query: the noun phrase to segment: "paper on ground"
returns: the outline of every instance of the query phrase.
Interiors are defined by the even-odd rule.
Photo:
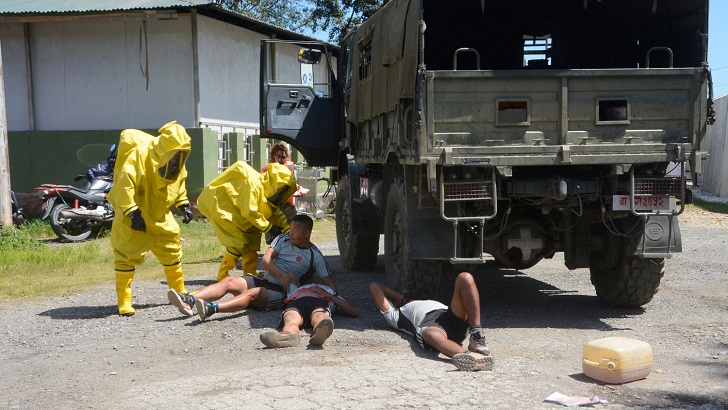
[[[567,396],[557,392],[555,392],[548,397],[544,401],[548,402],[552,402],[560,404],[571,407],[576,407],[595,404],[600,403],[608,403],[604,400],[600,400],[598,396],[587,397],[571,396]]]

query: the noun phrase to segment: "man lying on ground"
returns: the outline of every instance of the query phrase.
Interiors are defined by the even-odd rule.
[[[322,285],[309,284],[298,288],[286,301],[286,306],[279,325],[282,329],[280,332],[276,331],[263,332],[260,336],[261,342],[269,348],[296,347],[300,342],[300,330],[309,325],[313,328],[309,341],[309,345],[320,346],[332,335],[334,328],[332,313],[338,311],[350,317],[358,317],[358,311],[356,307],[346,301],[329,287]]]
[[[460,370],[472,371],[493,370],[494,360],[486,344],[480,321],[480,307],[479,294],[472,275],[468,272],[461,272],[456,279],[452,300],[449,307],[435,300],[426,300],[406,301],[403,295],[383,285],[376,283],[370,284],[370,292],[374,301],[389,324],[394,328],[414,336],[423,348],[437,351],[451,358],[453,364]],[[470,338],[467,352],[461,345],[467,334],[470,327]]]

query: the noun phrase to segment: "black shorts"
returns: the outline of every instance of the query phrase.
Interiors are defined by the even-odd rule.
[[[424,328],[430,326],[439,327],[445,331],[448,339],[460,344],[462,343],[467,335],[467,332],[469,325],[466,321],[456,316],[452,311],[451,306],[446,310],[436,310],[427,314],[419,327]]]
[[[329,302],[318,297],[304,296],[303,297],[299,297],[291,301],[284,309],[279,326],[282,327],[283,323],[283,316],[288,310],[297,311],[303,318],[303,324],[299,327],[302,328],[310,325],[310,318],[312,313],[316,310],[322,309],[328,311],[330,316],[332,316],[332,312],[329,305]]]

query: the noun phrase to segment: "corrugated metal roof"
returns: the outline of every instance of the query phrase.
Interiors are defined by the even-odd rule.
[[[133,9],[159,9],[181,7],[193,7],[213,4],[216,2],[209,0],[2,0],[0,3],[0,13],[54,13],[77,12],[104,11],[135,10]]]
[[[196,8],[202,12],[206,11],[210,17],[216,18],[265,34],[276,33],[280,39],[287,40],[318,40],[317,39],[264,22],[255,18],[224,9],[215,0],[0,0],[0,19],[18,19],[22,20],[24,15],[55,15],[67,13],[97,13],[116,12],[130,10],[159,10],[181,8]],[[338,53],[339,47],[333,44],[328,45]]]

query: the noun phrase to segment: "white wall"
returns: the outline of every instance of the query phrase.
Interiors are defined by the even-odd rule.
[[[198,16],[199,61],[201,116],[205,118],[244,123],[258,123],[258,113],[260,40],[267,37],[255,32],[203,16]]]
[[[28,91],[27,84],[26,67],[25,46],[23,38],[23,24],[0,24],[0,45],[3,59],[3,72],[6,100],[7,126],[9,131],[25,130],[29,129]]]
[[[137,121],[149,128],[157,128],[171,120],[176,120],[185,127],[196,127],[194,113],[194,91],[192,38],[191,19],[189,15],[180,14],[177,21],[157,21],[148,23],[149,57],[149,91],[145,87],[145,81],[141,73],[140,65],[146,58],[139,55],[139,30],[141,26],[140,22],[127,23],[127,44],[129,85],[127,89],[129,93],[129,114],[130,122]],[[141,127],[132,123],[128,126]]]
[[[186,126],[194,126],[191,33],[189,15],[180,15],[177,21],[151,21],[147,23],[149,88],[139,66],[146,68],[146,49],[139,47],[141,22],[108,21],[84,21],[37,23],[30,24],[30,36],[32,59],[33,91],[36,130],[82,130],[97,129],[156,128],[173,119]],[[2,24],[3,64],[11,69],[6,74],[6,83],[13,84],[6,93],[7,101],[25,101],[15,106],[8,116],[9,131],[28,130],[27,85],[22,24]]]
[[[86,20],[29,24],[29,40],[31,44],[35,130],[80,130],[136,128],[155,129],[173,119],[187,127],[195,127],[195,114],[191,15],[179,14],[177,20],[147,21],[148,61],[146,48],[140,49],[140,38],[143,34],[143,23],[135,21],[108,21]],[[259,122],[259,90],[260,40],[268,36],[198,14],[198,44],[200,95],[200,115],[204,124],[236,131],[237,127],[256,128]],[[5,79],[9,131],[30,130],[25,43],[22,23],[3,23],[0,28]],[[277,45],[276,69],[279,82],[300,83],[300,64],[296,61],[299,45]],[[326,64],[313,66],[316,83],[327,81]],[[142,71],[148,64],[149,90]]]

